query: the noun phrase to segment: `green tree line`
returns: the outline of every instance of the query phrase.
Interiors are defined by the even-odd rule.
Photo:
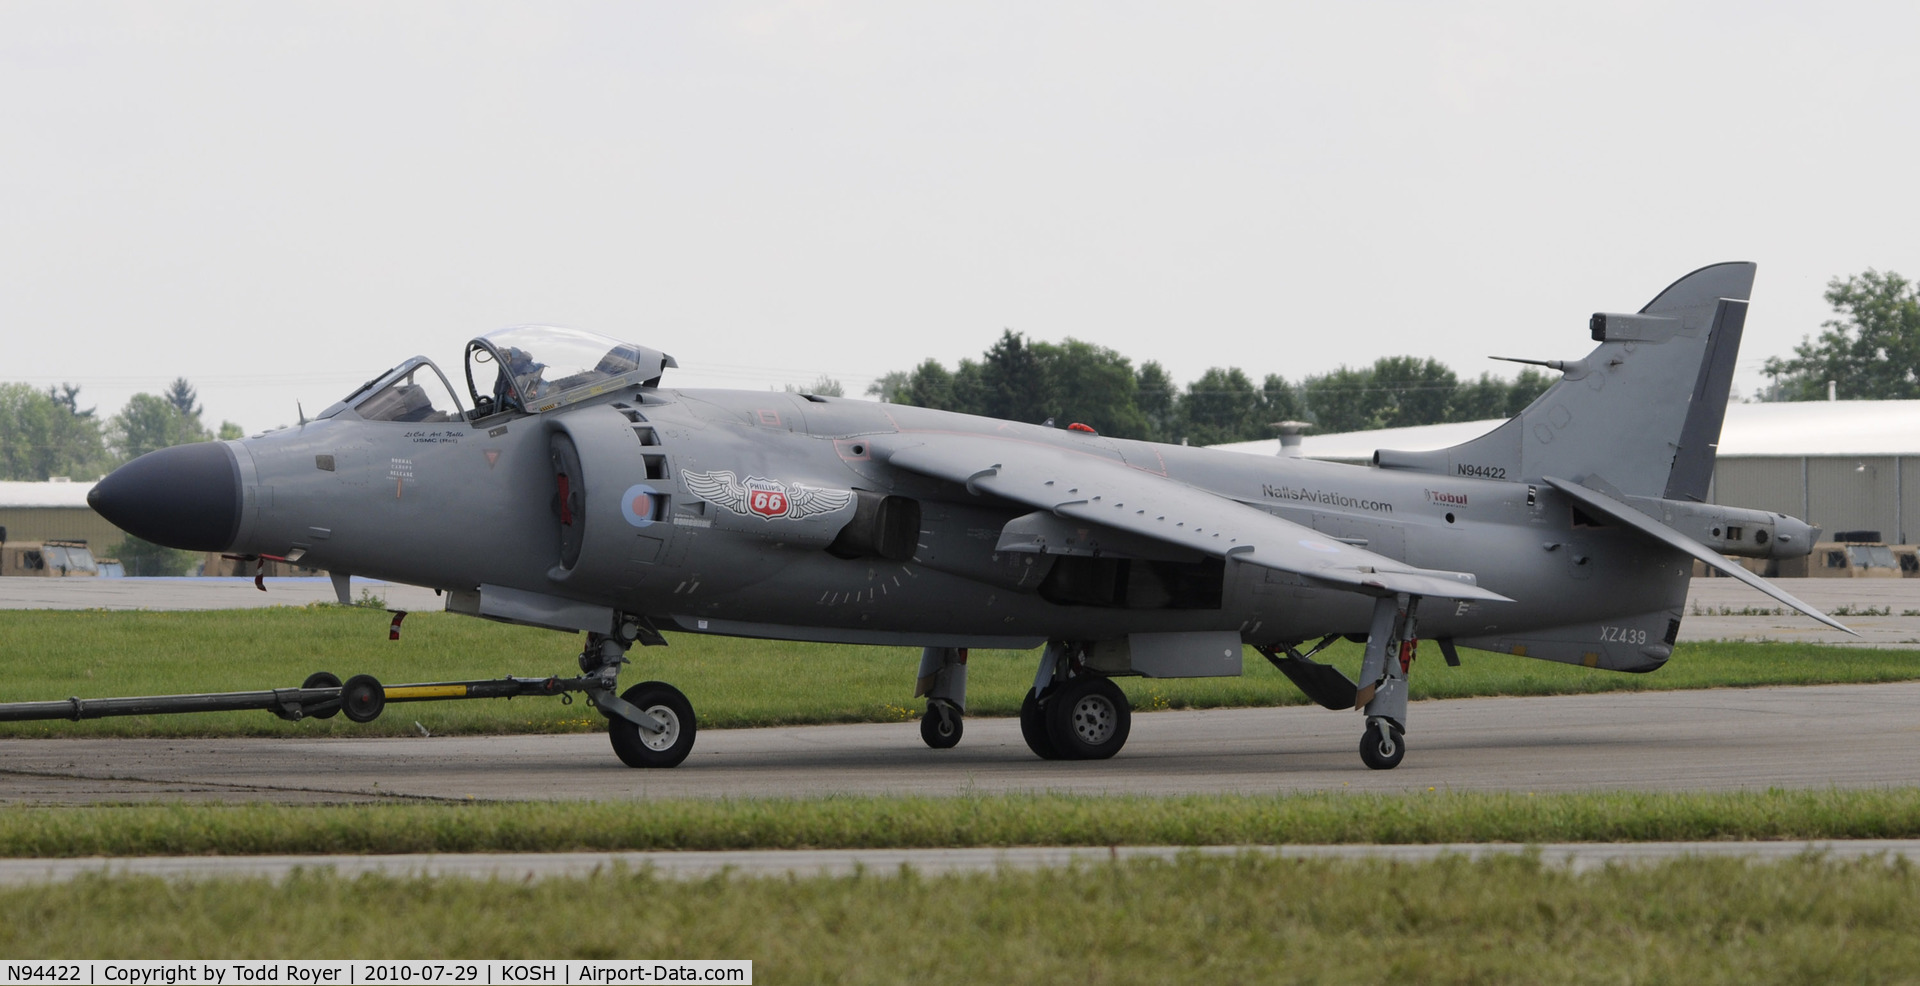
[[[1082,423],[1115,437],[1205,445],[1272,437],[1274,422],[1302,420],[1330,433],[1504,417],[1515,415],[1553,382],[1548,375],[1529,367],[1511,381],[1486,373],[1467,381],[1436,360],[1409,356],[1384,357],[1365,367],[1347,367],[1293,381],[1267,373],[1259,382],[1239,367],[1214,367],[1181,388],[1157,361],[1138,365],[1114,350],[1071,338],[1059,343],[1035,341],[1008,329],[978,360],[964,359],[952,369],[931,358],[910,371],[888,373],[867,390],[886,401],[1031,422]]]
[[[178,378],[162,394],[136,393],[118,413],[103,419],[94,407],[80,408],[80,387],[66,383],[43,391],[22,383],[0,383],[0,480],[43,481],[58,475],[86,481],[98,478],[120,464],[159,448],[194,442],[241,437],[241,427],[224,421],[216,432],[203,425],[197,392],[185,378]]]
[[[1240,367],[1212,368],[1180,388],[1157,361],[1138,365],[1113,350],[1070,338],[1058,344],[1031,340],[1009,329],[978,359],[964,359],[952,369],[931,358],[911,370],[888,373],[867,390],[882,400],[1030,422],[1082,422],[1110,436],[1205,445],[1272,437],[1274,422],[1304,420],[1324,434],[1515,416],[1555,379],[1529,366],[1510,381],[1487,373],[1467,380],[1434,359],[1391,355],[1361,367],[1346,367],[1292,381],[1271,373],[1258,382]],[[1920,399],[1920,286],[1895,272],[1868,271],[1830,281],[1824,296],[1836,316],[1824,322],[1819,336],[1802,339],[1792,358],[1768,357],[1763,370],[1772,383],[1752,396],[1757,401],[1826,400],[1830,380],[1840,400]]]
[[[43,391],[22,383],[0,383],[0,480],[43,481],[58,475],[86,481],[98,478],[121,463],[161,447],[242,436],[239,425],[223,421],[216,434],[203,424],[197,392],[185,378],[178,378],[162,394],[136,393],[118,413],[103,419],[95,407],[80,408],[79,387],[68,383]],[[120,559],[129,575],[184,575],[194,567],[198,556],[155,545],[132,536],[98,554]]]
[[[1898,273],[1869,269],[1862,274],[1830,280],[1824,295],[1836,316],[1824,322],[1818,338],[1804,337],[1791,358],[1768,357],[1762,370],[1773,382],[1756,396],[1760,400],[1798,401],[1827,399],[1830,380],[1839,399],[1860,400],[1920,399],[1920,288]]]

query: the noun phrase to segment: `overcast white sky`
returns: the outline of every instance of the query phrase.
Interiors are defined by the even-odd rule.
[[[1006,326],[1044,340],[1074,336],[1164,364],[1183,383],[1215,364],[1298,377],[1393,354],[1429,355],[1476,376],[1490,354],[1568,358],[1585,352],[1590,311],[1637,309],[1674,278],[1712,261],[1756,260],[1761,268],[1736,387],[1751,391],[1765,355],[1783,355],[1825,318],[1824,282],[1871,267],[1920,275],[1916,182],[1920,7],[1909,3],[962,3],[28,3],[0,0],[0,380],[77,383],[106,412],[183,374],[200,386],[208,417],[259,430],[321,408],[385,366],[424,352],[455,377],[463,341],[499,325],[551,321],[624,337],[676,355],[678,385],[763,388],[834,375],[855,395],[883,371],[980,354]]]

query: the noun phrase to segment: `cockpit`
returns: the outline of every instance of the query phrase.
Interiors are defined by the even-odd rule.
[[[540,413],[631,386],[656,386],[665,368],[678,366],[671,355],[581,330],[551,326],[528,325],[501,329],[476,338],[467,345],[465,360],[471,410],[466,409],[440,369],[428,358],[419,355],[370,380],[317,417],[330,418],[348,408],[364,420],[421,423],[473,420],[509,412]]]
[[[473,419],[508,411],[542,412],[629,386],[656,386],[665,368],[678,366],[670,355],[582,330],[550,326],[519,326],[491,332],[469,342],[466,357],[467,380],[474,405]]]

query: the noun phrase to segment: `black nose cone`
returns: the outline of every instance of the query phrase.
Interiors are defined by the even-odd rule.
[[[234,453],[224,442],[206,442],[159,449],[127,463],[96,484],[87,496],[89,505],[111,523],[134,536],[168,547],[196,551],[222,551],[234,544],[240,519],[242,494],[238,465]]]

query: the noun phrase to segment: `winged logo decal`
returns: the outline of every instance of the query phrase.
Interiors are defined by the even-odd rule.
[[[683,474],[685,485],[694,495],[737,514],[757,516],[767,520],[799,520],[840,510],[854,501],[852,491],[791,484],[752,475],[741,481],[730,469],[707,472],[690,472]]]

